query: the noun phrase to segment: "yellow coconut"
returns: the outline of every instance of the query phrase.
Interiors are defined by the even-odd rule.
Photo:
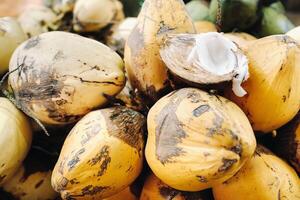
[[[1,151],[0,158],[0,186],[12,177],[20,167],[28,152],[31,146],[32,134],[31,128],[28,120],[25,115],[14,106],[8,99],[0,97],[0,127],[1,131],[0,146]]]
[[[145,152],[147,161],[150,167],[156,176],[164,182],[175,189],[189,191],[197,191],[212,187],[212,186],[223,182],[232,177],[254,153],[256,145],[256,141],[250,124],[244,113],[233,103],[223,97],[212,95],[200,90],[191,88],[185,88],[169,94],[161,99],[150,109],[147,120],[148,130],[148,138]]]
[[[124,18],[123,7],[120,1],[116,0],[78,0],[75,4],[73,12],[73,27],[75,31],[80,32],[86,32],[97,31],[106,26],[110,24],[113,24],[120,21]]]
[[[159,53],[160,46],[163,42],[166,35],[172,33],[184,33],[186,32],[195,33],[194,25],[185,8],[185,6],[182,0],[146,0],[139,15],[137,24],[130,34],[125,47],[125,64],[129,79],[134,89],[137,89],[147,97],[147,102],[144,102],[150,104],[156,101],[165,91],[170,86],[167,75],[167,71],[165,65],[161,59]]]
[[[55,190],[59,192],[63,199],[72,199],[87,200],[107,198],[123,190],[131,184],[138,176],[141,171],[143,164],[143,148],[144,144],[143,137],[143,126],[145,121],[142,115],[132,110],[125,107],[115,107],[91,112],[78,122],[69,134],[64,144],[59,158],[54,169],[52,177],[52,184]]]
[[[75,34],[64,32],[55,31],[42,34],[28,40],[17,48],[12,57],[10,64],[10,71],[9,82],[13,89],[17,101],[26,113],[33,116],[46,124],[57,125],[61,125],[78,121],[83,115],[96,108],[103,105],[108,101],[106,96],[113,96],[119,93],[125,85],[125,76],[124,72],[123,61],[120,56],[102,43]]]
[[[29,6],[22,12],[18,18],[19,23],[20,22],[21,26],[26,34],[30,37],[36,36],[42,33],[44,33],[52,30],[56,30],[59,26],[60,21],[58,16],[51,9],[41,5],[32,5],[30,6]]]
[[[174,189],[170,187],[164,183],[154,175],[152,173],[146,180],[145,184],[144,185],[140,199],[141,200],[171,200],[169,199],[176,200],[213,200],[212,194],[209,190],[197,192],[185,192]]]
[[[235,176],[222,184],[213,187],[213,191],[215,200],[271,200],[278,199],[296,200],[300,198],[300,180],[298,176],[294,170],[287,164],[282,160],[274,155],[268,150],[261,146],[256,150],[254,155]]]
[[[298,112],[300,105],[300,47],[298,43],[288,36],[282,35],[275,35],[256,40],[250,43],[245,53],[249,61],[249,66],[250,78],[241,86],[246,90],[247,95],[241,98],[237,97],[229,91],[227,97],[238,104],[244,111],[252,124],[254,131],[270,132],[282,126],[292,119]]]

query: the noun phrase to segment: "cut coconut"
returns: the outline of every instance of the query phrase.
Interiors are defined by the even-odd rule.
[[[232,88],[233,92],[238,96],[243,96],[247,93],[241,86],[242,82],[248,79],[249,75],[248,70],[248,61],[246,57],[237,46],[237,45],[225,37],[221,33],[211,32],[212,33],[194,34],[177,34],[168,36],[160,51],[160,54],[163,60],[170,71],[177,76],[188,82],[192,82],[198,84],[214,84],[229,81],[233,81]]]

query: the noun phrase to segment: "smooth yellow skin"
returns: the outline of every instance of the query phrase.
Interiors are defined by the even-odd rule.
[[[299,110],[300,106],[300,47],[298,43],[288,36],[280,35],[275,35],[259,39],[250,43],[245,52],[246,55],[249,61],[249,67],[250,77],[242,86],[247,92],[249,94],[241,98],[237,97],[230,91],[226,94],[227,97],[239,105],[244,111],[252,123],[253,129],[257,131],[261,131],[266,133],[274,130],[285,124],[293,118]]]
[[[55,125],[61,125],[74,122],[93,109],[103,105],[107,102],[107,98],[103,94],[113,96],[119,93],[123,89],[126,80],[124,72],[124,66],[123,61],[119,55],[102,43],[71,33],[57,31],[45,33],[26,41],[15,50],[10,63],[10,71],[16,70],[22,63],[27,70],[21,70],[20,73],[16,72],[10,74],[9,81],[12,87],[18,102],[35,117],[46,124]],[[20,92],[31,96],[30,102],[27,97],[19,96]]]
[[[36,172],[32,174],[24,180],[25,171],[24,167],[21,167],[15,175],[8,181],[3,185],[3,189],[7,192],[12,194],[15,197],[20,200],[53,200],[59,195],[53,189],[51,185],[51,171],[43,172]],[[24,194],[26,195],[21,195]]]
[[[0,75],[6,73],[4,72],[8,71],[9,61],[13,52],[17,47],[19,45],[24,41],[28,38],[27,37],[17,20],[13,18],[7,17],[2,17],[4,18],[0,18]]]
[[[286,35],[287,35],[294,39],[299,43],[300,43],[300,26],[297,27],[287,32]]]
[[[213,191],[215,200],[273,200],[277,199],[296,200],[300,199],[300,180],[298,176],[294,170],[287,164],[282,160],[274,155],[261,151],[258,147],[258,149],[254,155],[235,176],[224,183],[220,185],[213,187]]]
[[[214,32],[218,32],[216,27],[215,24],[212,23],[208,21],[196,21],[195,23],[194,21],[195,28],[197,33],[201,33]]]
[[[182,0],[146,0],[138,17],[138,22],[136,27],[132,31],[125,46],[124,59],[127,73],[130,81],[134,89],[136,88],[141,92],[147,95],[150,99],[150,101],[156,101],[159,97],[159,91],[160,91],[168,86],[168,82],[166,66],[161,59],[159,54],[160,46],[164,41],[164,37],[168,34],[177,33],[195,33],[195,29],[192,20],[189,16],[185,8],[185,6]]]
[[[52,175],[52,185],[56,191],[60,192],[62,198],[67,200],[69,196],[79,200],[96,200],[108,197],[120,192],[130,185],[138,176],[141,171],[143,163],[143,152],[142,150],[144,145],[142,140],[137,141],[135,148],[112,134],[117,134],[122,135],[121,130],[117,129],[109,131],[111,121],[107,119],[104,115],[110,109],[106,109],[91,112],[76,124],[66,139]],[[128,130],[127,134],[133,134],[131,133],[138,130]],[[138,134],[142,137],[141,133]]]
[[[103,199],[104,200],[138,200],[138,198],[130,191],[130,187],[127,187],[127,188],[116,194],[110,197]]]
[[[0,147],[1,151],[0,156],[0,175],[1,179],[0,182],[0,186],[12,177],[17,170],[19,169],[29,150],[31,146],[32,137],[32,133],[30,125],[28,120],[25,115],[16,108],[8,99],[0,97]]]
[[[220,183],[232,177],[244,164],[253,155],[256,145],[256,141],[250,124],[244,113],[234,104],[228,100],[222,97],[211,95],[201,90],[190,88],[186,88],[174,92],[162,98],[150,109],[147,120],[148,130],[148,138],[145,153],[148,164],[156,176],[164,182],[175,189],[187,191],[199,191]],[[226,162],[226,160],[233,160],[234,162]]]
[[[73,16],[74,25],[73,27],[75,31],[81,32],[92,31],[97,31],[102,28],[108,25],[108,24],[115,23],[124,19],[123,7],[121,3],[117,0],[78,0],[75,5],[73,12],[74,18]]]

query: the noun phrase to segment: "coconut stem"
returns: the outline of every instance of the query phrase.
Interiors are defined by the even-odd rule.
[[[15,69],[10,72],[7,72],[2,78],[0,82],[0,88],[2,92],[5,96],[8,99],[20,110],[34,120],[42,129],[47,136],[50,136],[49,132],[47,130],[43,124],[35,117],[30,113],[30,111],[22,107],[17,101],[13,94],[11,93],[3,87],[3,84],[10,74],[18,70],[18,68]]]

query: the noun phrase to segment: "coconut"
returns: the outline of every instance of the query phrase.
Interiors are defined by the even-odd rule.
[[[267,133],[277,129],[285,124],[293,118],[298,112],[300,105],[300,50],[299,44],[294,40],[288,36],[284,35],[275,35],[256,40],[250,43],[247,47],[245,53],[249,61],[249,66],[250,78],[241,86],[247,91],[247,95],[241,98],[236,96],[230,91],[226,91],[226,96],[240,106],[247,115],[252,125],[254,130]]]
[[[164,62],[168,68],[174,75],[179,77],[186,82],[190,82],[194,84],[202,85],[215,84],[227,81],[232,81],[233,85],[232,89],[237,96],[243,96],[247,93],[245,91],[241,86],[242,82],[246,81],[249,77],[248,68],[248,61],[246,57],[236,44],[232,42],[221,34],[219,33],[214,32],[210,33],[206,33],[194,35],[195,34],[187,34],[169,35],[160,50],[160,54]],[[181,49],[184,51],[177,51]]]
[[[143,153],[144,141],[143,128],[145,120],[143,116],[137,112],[125,107],[120,106],[111,108],[94,111],[86,115],[83,119],[79,121],[71,131],[66,139],[52,175],[52,185],[56,191],[60,192],[63,199],[73,199],[84,200],[101,199],[109,197],[120,192],[132,184],[132,183],[139,175],[142,169],[143,163]]]
[[[120,21],[124,18],[123,7],[121,3],[117,0],[77,0],[73,12],[73,27],[75,31],[80,32],[88,32],[97,31],[105,27],[110,24],[113,24]]]
[[[28,7],[22,12],[18,18],[19,23],[20,22],[21,26],[26,34],[30,37],[36,36],[42,33],[48,32],[52,30],[56,30],[59,26],[60,21],[59,16],[58,16],[50,9],[44,6],[38,5],[33,5]]]
[[[36,118],[47,125],[63,125],[75,122],[90,111],[98,107],[104,106],[108,100],[105,96],[113,96],[119,93],[123,88],[125,84],[125,79],[123,62],[119,55],[103,44],[96,41],[75,34],[64,32],[48,32],[32,38],[21,45],[17,48],[12,57],[10,64],[10,69],[9,82],[13,90],[17,102],[26,114]]]
[[[148,138],[145,153],[148,164],[156,176],[169,186],[178,190],[191,191],[199,191],[221,183],[232,177],[245,163],[251,157],[255,150],[256,142],[252,128],[246,116],[235,104],[220,96],[212,95],[198,89],[190,88],[185,88],[173,92],[157,101],[155,105],[150,109],[147,120],[148,130]]]

